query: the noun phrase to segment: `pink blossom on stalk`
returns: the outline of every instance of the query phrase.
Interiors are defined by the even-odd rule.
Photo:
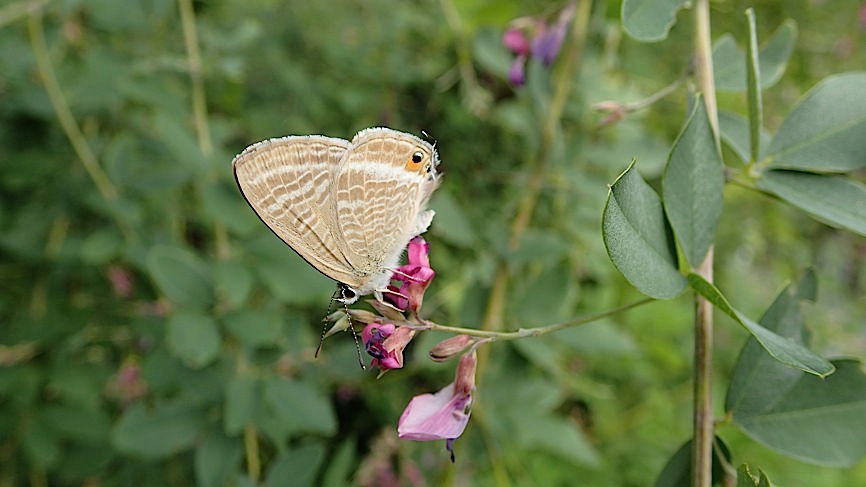
[[[430,245],[419,235],[410,241],[408,247],[408,264],[401,266],[394,274],[391,280],[403,283],[398,290],[394,285],[388,287],[393,291],[385,296],[393,302],[395,306],[403,310],[409,309],[417,313],[423,302],[423,295],[436,273],[430,266],[428,255]]]
[[[396,327],[392,324],[369,323],[362,331],[362,339],[367,353],[373,357],[370,367],[378,367],[383,370],[403,368],[403,351],[414,336],[416,330],[406,327]]]
[[[503,45],[516,55],[520,56],[524,56],[528,54],[530,50],[530,44],[524,32],[520,29],[512,27],[505,32],[502,39]]]
[[[474,379],[477,361],[476,353],[473,351],[462,356],[458,365],[454,381],[435,394],[424,394],[414,397],[404,411],[398,423],[398,434],[399,438],[421,441],[446,440],[446,447],[451,454],[452,463],[454,460],[453,443],[464,431],[471,413],[471,407],[475,386]]]

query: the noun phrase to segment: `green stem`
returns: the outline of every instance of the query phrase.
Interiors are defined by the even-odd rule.
[[[206,98],[201,66],[202,66],[195,21],[195,15],[192,0],[178,0],[181,21],[188,61],[188,66],[191,85],[193,112],[194,121],[200,149],[205,157],[209,158],[213,152],[213,143],[210,134]],[[222,259],[228,258],[230,251],[229,239],[226,228],[220,223],[215,223],[214,234],[217,252],[217,256]]]
[[[530,221],[547,173],[547,168],[554,141],[560,126],[561,117],[574,85],[574,78],[580,65],[593,2],[585,0],[578,3],[569,38],[570,42],[565,46],[561,55],[563,63],[555,78],[555,90],[550,107],[542,123],[542,140],[535,160],[532,174],[512,225],[509,246],[513,250],[519,246],[519,241]]]
[[[710,487],[712,482],[713,425],[712,382],[713,321],[712,306],[704,297],[696,295],[695,300],[694,375],[694,408],[693,412],[694,432],[692,463],[692,486],[697,487]],[[709,7],[709,0],[696,0],[694,10],[695,71],[697,82],[704,99],[717,150],[720,151],[717,104],[715,94]],[[711,246],[704,261],[694,270],[710,283],[713,279],[713,270],[714,250]]]
[[[429,322],[415,328],[434,331],[440,331],[458,334],[462,334],[486,339],[492,341],[514,340],[529,337],[535,337],[596,321],[655,301],[649,297],[640,300],[606,311],[569,321],[535,328],[523,328],[510,332],[502,332],[442,325]]]
[[[52,66],[46,43],[40,8],[33,8],[28,18],[28,30],[31,46],[39,73],[52,106],[56,114],[61,127],[88,175],[105,201],[120,230],[127,242],[134,242],[136,238],[135,233],[132,229],[118,213],[115,204],[119,198],[119,193],[99,164],[98,160],[77,123],[60,87]]]

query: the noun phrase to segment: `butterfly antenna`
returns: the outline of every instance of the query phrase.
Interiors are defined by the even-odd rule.
[[[319,344],[314,355],[316,359],[322,348],[324,339],[328,329],[328,317],[330,316],[333,303],[337,298],[339,292],[340,294],[341,288],[339,286],[332,296],[327,309],[325,317],[322,321],[324,322],[323,327],[321,335]],[[347,314],[348,317],[348,311]]]
[[[435,148],[437,144],[437,140],[433,137],[427,132],[422,130],[422,135],[427,139],[432,142],[433,147]]]

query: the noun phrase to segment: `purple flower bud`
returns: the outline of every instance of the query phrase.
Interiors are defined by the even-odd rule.
[[[526,57],[522,55],[516,57],[509,68],[508,77],[510,83],[515,86],[522,86],[525,82],[525,67]]]

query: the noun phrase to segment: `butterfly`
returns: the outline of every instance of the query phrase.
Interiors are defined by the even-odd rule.
[[[425,208],[431,196],[440,183],[439,158],[434,145],[413,135],[386,128],[370,128],[358,132],[351,141],[319,135],[289,136],[262,141],[248,147],[232,160],[234,175],[241,192],[258,217],[281,239],[319,272],[338,282],[339,300],[346,305],[356,302],[360,296],[374,294],[377,300],[382,301],[395,270],[410,240],[428,229],[435,212]]]

